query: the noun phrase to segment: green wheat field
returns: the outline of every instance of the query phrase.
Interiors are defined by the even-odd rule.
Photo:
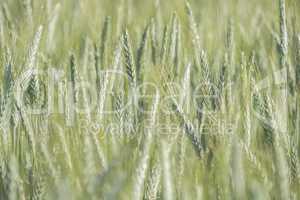
[[[300,1],[296,0],[66,0],[0,0],[0,191],[0,200],[115,200],[205,200],[209,199],[224,200],[267,200],[300,200]]]

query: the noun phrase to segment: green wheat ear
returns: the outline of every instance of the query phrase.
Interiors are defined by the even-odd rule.
[[[169,36],[169,42],[167,50],[168,57],[167,55],[168,64],[169,62],[171,66],[172,65],[173,65],[171,70],[169,71],[173,72],[172,76],[175,78],[178,70],[178,60],[179,42],[179,29],[178,18],[175,12],[172,17],[171,24],[170,32],[168,38]]]
[[[0,117],[2,117],[4,105],[3,107],[4,103],[5,104],[2,90],[0,87]]]
[[[279,0],[280,14],[280,46],[279,50],[280,58],[280,63],[282,68],[286,66],[288,49],[288,38],[286,17],[285,4],[285,0]]]
[[[32,27],[33,25],[33,13],[32,4],[32,0],[24,0],[23,3],[24,9],[26,14],[27,22],[28,20],[28,25]]]
[[[296,53],[296,71],[295,69],[296,73],[296,83],[297,91],[300,92],[300,35],[297,36]]]
[[[139,46],[138,50],[137,50],[136,67],[136,71],[137,79],[138,83],[141,82],[141,75],[142,66],[144,65],[143,61],[145,52],[147,45],[148,35],[149,29],[149,25],[147,25],[144,30],[142,36]]]
[[[32,73],[31,73],[26,81],[22,83],[25,90],[25,95],[26,93],[25,99],[25,103],[28,104],[32,104],[37,105],[39,102],[40,90],[40,86],[38,74],[37,75],[39,68],[38,70],[37,63],[38,49],[40,44],[42,33],[43,28],[44,27],[40,26],[34,37],[34,39],[30,47],[29,52],[29,53],[25,67],[26,70],[32,71]]]
[[[155,65],[157,62],[158,52],[158,48],[157,27],[156,27],[157,25],[155,19],[152,18],[149,26],[150,26],[149,28],[151,44],[151,53],[152,63]]]
[[[10,94],[13,84],[13,78],[12,65],[12,61],[11,54],[9,49],[7,49],[6,58],[7,61],[6,62],[4,70],[4,77],[3,92],[4,98],[7,98]]]
[[[72,54],[71,53],[69,62],[70,72],[70,77],[72,93],[72,98],[74,103],[76,103],[78,99],[77,100],[76,84],[77,76],[75,56],[76,55]]]
[[[97,101],[99,104],[101,85],[101,77],[100,71],[105,69],[106,62],[107,43],[109,30],[110,20],[111,20],[110,17],[106,17],[104,22],[101,34],[101,42],[100,47],[96,44],[94,44],[94,59],[95,63],[96,81],[96,85]]]
[[[134,57],[132,52],[132,48],[129,41],[129,35],[127,30],[126,28],[123,32],[122,38],[123,40],[123,54],[125,61],[126,72],[128,77],[128,79],[131,85],[135,87],[136,85],[136,73],[134,61]]]
[[[197,24],[194,17],[192,9],[189,2],[187,1],[185,1],[185,4],[186,12],[188,16],[189,26],[190,31],[191,29],[191,34],[194,51],[195,56],[197,64],[198,66],[199,64],[199,57],[201,49],[201,47],[200,36],[199,36]]]
[[[28,69],[35,67],[38,51],[38,50],[40,43],[42,35],[43,30],[43,26],[39,26],[37,31],[35,35],[32,43],[30,47],[29,52],[28,58],[27,58],[25,67],[30,68]]]
[[[104,69],[106,64],[106,62],[105,61],[107,56],[106,55],[108,47],[109,37],[108,38],[110,31],[111,21],[111,17],[107,16],[105,19],[102,30],[101,37],[101,44],[99,52],[99,56],[101,61],[101,69]]]
[[[95,45],[94,43],[94,56],[95,66],[96,78],[95,82],[96,80],[96,89],[98,101],[99,103],[100,90],[101,86],[100,73],[100,57],[99,48],[96,43]]]
[[[159,197],[161,177],[161,167],[159,161],[151,170],[150,176],[147,185],[147,190],[145,194],[145,196],[148,198],[146,199],[153,200],[158,199]]]

